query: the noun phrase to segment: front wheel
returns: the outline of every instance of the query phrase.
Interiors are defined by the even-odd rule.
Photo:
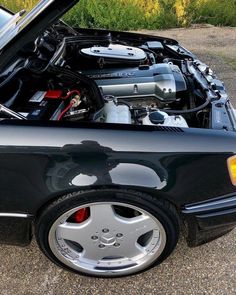
[[[67,195],[57,200],[44,210],[38,219],[36,225],[36,238],[40,247],[47,257],[57,264],[61,266],[79,273],[95,276],[105,277],[130,275],[144,270],[164,260],[174,249],[178,240],[179,228],[178,217],[173,207],[167,203],[161,202],[146,194],[130,191],[104,190],[81,192]]]

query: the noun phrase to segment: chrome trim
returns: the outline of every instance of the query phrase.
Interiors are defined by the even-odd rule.
[[[196,205],[187,205],[182,211],[182,213],[186,213],[188,214],[193,213],[210,211],[214,210],[225,209],[232,207],[236,207],[236,196],[225,196],[227,197],[223,198],[217,200],[211,201]]]
[[[17,119],[22,120],[27,120],[27,118],[20,114],[15,112],[1,104],[0,105],[0,114],[1,112],[11,116]]]
[[[21,218],[28,218],[32,216],[32,215],[27,214],[13,213],[0,213],[0,217],[6,217]]]

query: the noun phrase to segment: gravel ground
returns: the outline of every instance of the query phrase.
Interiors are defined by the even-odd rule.
[[[47,260],[37,247],[35,240],[29,247],[21,248],[6,246],[0,246],[0,258],[1,262],[0,273],[0,295],[25,294],[53,295],[74,294],[103,294],[107,295],[112,294],[138,295],[151,294],[159,295],[190,294],[236,294],[236,282],[235,278],[236,268],[236,230],[226,236],[201,247],[191,249],[187,247],[185,241],[181,238],[175,252],[162,264],[143,274],[120,279],[97,279],[78,276],[60,269]],[[207,27],[201,28],[197,27],[192,29],[178,29],[151,33],[157,35],[162,35],[178,39],[183,45],[194,52],[204,61],[210,65],[225,82],[236,107],[236,29]]]

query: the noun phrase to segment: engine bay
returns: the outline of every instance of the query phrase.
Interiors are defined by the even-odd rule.
[[[176,127],[185,128],[192,127],[197,128],[230,129],[228,124],[229,118],[228,98],[223,83],[217,79],[210,68],[195,58],[192,54],[172,40],[154,37],[145,37],[133,34],[122,34],[104,31],[76,30],[60,22],[48,29],[33,42],[23,48],[10,64],[1,72],[0,79],[1,100],[0,115],[1,120],[11,119],[28,120],[86,122],[141,125]]]

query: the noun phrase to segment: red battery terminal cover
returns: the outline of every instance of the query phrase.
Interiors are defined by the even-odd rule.
[[[62,97],[63,92],[60,90],[48,90],[45,95],[45,99],[58,99]]]

